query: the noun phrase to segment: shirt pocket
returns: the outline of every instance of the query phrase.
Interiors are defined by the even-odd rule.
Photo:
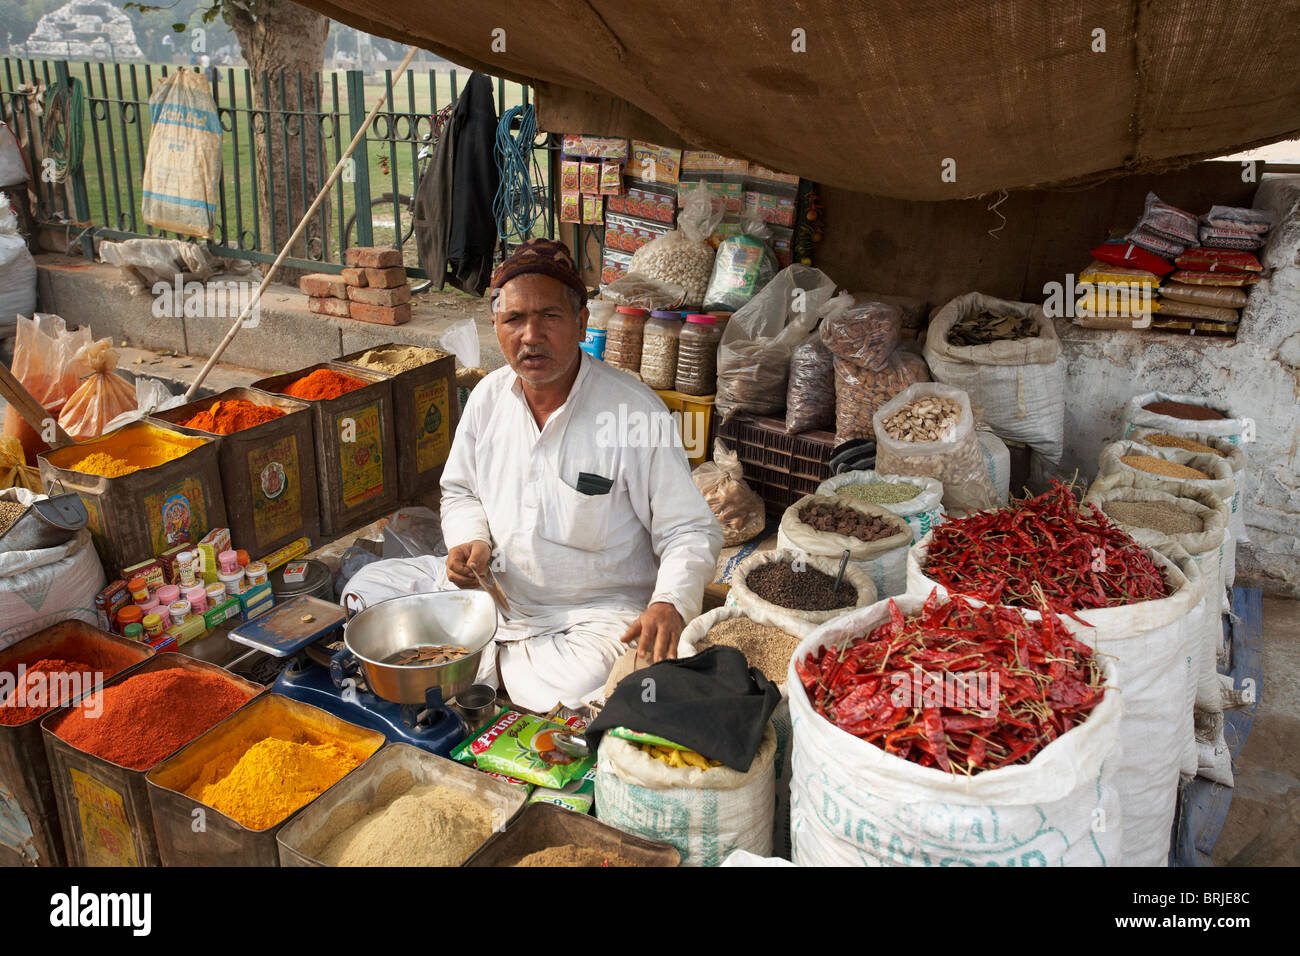
[[[577,491],[562,480],[552,482],[553,493],[545,496],[541,503],[539,536],[548,542],[589,552],[601,552],[605,547],[612,507],[613,491],[599,495],[589,495]]]

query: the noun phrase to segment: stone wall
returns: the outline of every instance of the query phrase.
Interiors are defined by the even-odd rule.
[[[1089,481],[1095,473],[1101,447],[1121,436],[1121,413],[1128,399],[1141,392],[1156,390],[1199,395],[1227,405],[1235,416],[1254,419],[1258,441],[1245,446],[1248,464],[1243,497],[1249,544],[1238,549],[1237,582],[1300,597],[1300,260],[1300,176],[1265,175],[1255,196],[1254,207],[1272,209],[1278,219],[1262,257],[1267,277],[1253,288],[1235,341],[1152,332],[1087,330],[1057,319],[1066,358],[1066,451],[1062,469]]]

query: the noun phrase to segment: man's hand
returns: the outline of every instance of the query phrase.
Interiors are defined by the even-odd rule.
[[[677,644],[685,624],[680,614],[672,604],[665,602],[654,602],[633,623],[621,639],[625,643],[637,641],[638,650],[637,659],[638,667],[676,657]]]
[[[474,575],[472,569],[485,577],[491,556],[490,543],[480,540],[475,540],[450,548],[446,562],[446,568],[448,579],[459,588],[475,589],[480,587],[479,581]]]

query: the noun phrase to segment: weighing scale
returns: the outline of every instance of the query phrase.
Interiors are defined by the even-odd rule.
[[[405,705],[381,698],[366,687],[357,660],[342,643],[345,610],[338,605],[305,595],[277,606],[264,616],[231,630],[230,640],[289,662],[272,686],[272,692],[315,706],[347,721],[383,733],[389,741],[403,742],[446,757],[468,735],[470,729],[462,717],[444,701],[439,687],[428,688],[424,705]]]

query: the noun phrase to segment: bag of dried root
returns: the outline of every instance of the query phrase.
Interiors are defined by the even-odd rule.
[[[875,440],[876,434],[873,417],[879,408],[908,387],[921,380],[917,373],[917,363],[923,364],[918,356],[910,359],[897,349],[880,369],[870,369],[838,356],[834,356],[836,425],[835,434],[837,445],[859,438]]]
[[[742,467],[738,456],[719,440],[714,443],[713,461],[705,462],[692,471],[692,478],[724,531],[724,547],[739,545],[761,534],[766,524],[766,512],[763,500],[744,480]]]
[[[896,306],[880,302],[866,302],[859,305],[829,312],[821,324],[822,343],[837,357],[870,370],[883,369],[899,343],[903,315]]]
[[[941,482],[929,477],[886,474],[871,470],[856,470],[837,474],[823,482],[816,490],[817,495],[833,495],[854,499],[881,506],[905,519],[913,531],[914,538],[918,540],[945,519],[942,503],[943,487]]]
[[[715,252],[707,240],[725,215],[725,207],[720,197],[714,197],[703,184],[688,193],[678,216],[678,228],[656,238],[636,251],[629,262],[628,272],[674,284],[685,289],[684,307],[693,310],[702,308],[713,269]]]
[[[847,550],[851,561],[868,573],[876,589],[878,599],[902,594],[906,589],[906,554],[913,541],[913,529],[905,519],[882,506],[831,494],[805,496],[785,510],[778,531],[778,546],[836,560]]]
[[[630,272],[601,288],[601,299],[618,305],[642,308],[648,311],[661,310],[674,310],[680,308],[686,297],[686,291],[681,285]]]
[[[974,423],[968,396],[960,389],[938,383],[920,383],[911,386],[879,408],[873,417],[877,446],[876,468],[882,472],[928,476],[939,480],[944,487],[943,504],[947,512],[967,512],[992,507],[998,498],[985,466],[983,453],[975,436]]]

